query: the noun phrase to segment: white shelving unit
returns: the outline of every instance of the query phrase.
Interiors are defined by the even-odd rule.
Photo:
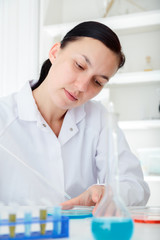
[[[119,121],[119,125],[121,129],[126,130],[140,130],[155,129],[160,129],[160,120],[142,120],[140,121]]]
[[[107,25],[108,26],[114,30],[118,35],[121,39],[121,36],[137,33],[139,33],[153,31],[151,32],[160,30],[160,10],[155,10],[153,11],[143,12],[139,13],[135,13],[118,16],[103,18],[94,19],[94,21],[97,21]],[[40,40],[40,62],[45,59],[48,55],[48,51],[52,44],[56,41],[60,41],[65,34],[72,28],[76,25],[82,21],[75,22],[61,23],[56,24],[46,25],[44,20],[42,16],[41,22],[40,33],[41,42]],[[54,15],[53,18],[54,20]]]
[[[153,182],[158,181],[156,182],[160,182],[160,176],[146,176],[144,177],[145,181]]]
[[[138,32],[154,30],[160,29],[160,10],[153,10],[155,11],[136,13],[128,14],[119,16],[115,16],[106,18],[99,18],[94,20],[100,22],[108,26],[114,30],[118,34],[129,34],[134,32]],[[63,35],[68,32],[68,31],[79,23],[80,22],[72,22],[70,23],[62,23],[51,25],[44,26],[44,30],[53,37],[57,36],[58,35]]]
[[[159,82],[160,84],[160,70],[154,70],[152,71],[147,72],[143,71],[139,72],[123,73],[116,74],[111,80],[108,84],[110,85],[115,84],[119,85],[120,84],[133,84],[144,83]]]

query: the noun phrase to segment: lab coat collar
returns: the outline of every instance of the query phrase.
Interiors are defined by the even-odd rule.
[[[38,126],[42,126],[45,121],[41,115],[38,109],[32,94],[32,90],[31,88],[35,83],[36,82],[32,80],[32,81],[27,82],[24,86],[20,91],[17,96],[18,115],[21,120],[30,121],[36,121]],[[64,144],[79,131],[78,130],[77,124],[84,118],[86,114],[85,109],[85,105],[83,105],[78,107],[68,110],[65,116],[61,130],[58,138],[61,144]],[[49,131],[49,129],[47,128],[43,128],[44,131]]]
[[[31,86],[33,85],[33,81],[30,81],[26,83],[17,95],[17,100],[18,116],[21,120],[32,121],[37,121],[39,112],[36,104],[32,94]]]
[[[79,130],[77,126],[78,123],[84,118],[86,114],[84,105],[77,107],[70,110],[66,113],[65,118],[63,122],[63,124],[58,138],[61,145],[63,145],[73,137]]]
[[[71,109],[68,111],[68,115],[70,115],[70,116],[77,125],[83,118],[84,118],[86,114],[85,109],[85,105],[81,105],[81,106]]]

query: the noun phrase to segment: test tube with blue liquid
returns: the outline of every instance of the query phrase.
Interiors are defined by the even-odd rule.
[[[134,227],[133,221],[127,209],[120,196],[119,191],[119,184],[118,161],[118,148],[117,137],[118,131],[116,115],[114,112],[114,107],[111,102],[108,107],[107,128],[107,144],[108,142],[107,151],[107,164],[105,193],[97,208],[94,216],[91,223],[91,229],[95,240],[116,240],[114,239],[123,240],[130,240],[132,236]]]
[[[3,205],[4,206],[3,202],[0,202],[0,224],[2,220]],[[0,235],[1,233],[1,225],[0,227]]]
[[[26,207],[24,214],[25,229],[25,236],[27,237],[31,236],[31,226],[32,216],[31,209],[27,208]]]
[[[59,206],[55,206],[53,209],[53,218],[54,222],[53,231],[55,234],[55,235],[59,235],[61,232],[61,207]]]

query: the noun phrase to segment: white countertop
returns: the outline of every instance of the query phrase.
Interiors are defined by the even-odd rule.
[[[62,239],[77,240],[93,240],[93,238],[90,228],[91,230],[91,218],[86,218],[88,219],[76,219],[70,220],[70,237],[68,238],[64,238]],[[135,223],[135,228],[132,240],[160,240],[160,224],[149,224]]]
[[[83,219],[70,219],[69,222],[69,238],[60,238],[58,239],[73,240],[94,240],[94,239],[91,232],[91,222],[92,218],[87,218]],[[135,223],[134,233],[132,239],[130,240],[160,240],[160,224],[151,224],[139,223]],[[117,240],[119,239],[114,239]],[[0,238],[1,240],[1,236]]]

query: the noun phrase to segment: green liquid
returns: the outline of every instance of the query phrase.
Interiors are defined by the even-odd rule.
[[[9,226],[9,228],[10,238],[14,238],[15,236],[15,226]],[[9,220],[10,224],[11,222],[15,223],[16,221],[16,214],[10,214],[9,216]]]
[[[43,210],[45,209],[41,210],[40,211],[40,220],[46,220],[47,216],[47,210]],[[46,231],[46,224],[44,223],[45,224],[40,224],[40,231],[41,235],[44,235]]]

